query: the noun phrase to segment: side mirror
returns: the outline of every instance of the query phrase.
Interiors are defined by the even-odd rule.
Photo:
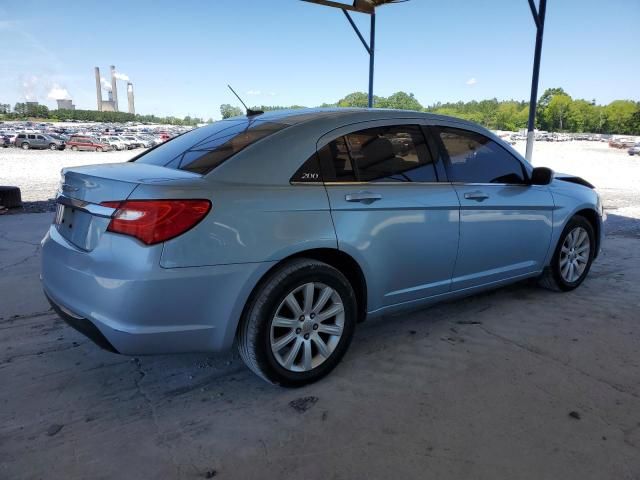
[[[554,177],[554,173],[552,169],[545,167],[535,167],[532,172],[530,182],[533,185],[546,185],[550,184]]]

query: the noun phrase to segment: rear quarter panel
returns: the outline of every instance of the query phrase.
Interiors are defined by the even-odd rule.
[[[247,148],[217,168],[210,175],[194,180],[152,185],[140,185],[129,198],[208,198],[212,203],[212,210],[203,221],[190,231],[165,243],[161,263],[164,268],[277,261],[304,250],[319,248],[337,248],[337,242],[331,217],[327,195],[323,185],[291,185],[289,179],[315,150],[315,139],[311,142],[288,136],[271,141],[271,137]]]

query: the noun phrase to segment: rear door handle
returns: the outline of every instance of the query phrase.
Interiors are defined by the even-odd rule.
[[[348,202],[358,202],[366,204],[370,204],[378,200],[382,199],[382,195],[374,193],[368,192],[359,192],[357,193],[353,193],[345,195],[345,200]]]
[[[489,198],[489,195],[480,191],[476,191],[474,192],[469,192],[464,194],[464,198],[470,200],[475,200],[480,202],[485,200]]]

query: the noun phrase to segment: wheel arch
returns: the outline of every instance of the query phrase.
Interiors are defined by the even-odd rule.
[[[340,271],[347,279],[350,283],[356,295],[358,310],[358,321],[361,322],[366,318],[367,306],[367,286],[365,277],[362,268],[354,258],[348,254],[340,250],[331,248],[315,248],[313,249],[303,250],[290,255],[278,261],[262,275],[253,287],[247,298],[240,317],[237,322],[235,334],[236,336],[240,327],[250,305],[254,297],[266,280],[273,272],[284,264],[293,259],[304,258],[315,260],[328,264]]]
[[[601,227],[598,214],[594,209],[589,208],[585,208],[575,212],[567,221],[576,216],[581,216],[587,220],[591,225],[594,231],[595,240],[596,246],[595,244],[594,260],[598,255],[600,248],[601,230],[600,232]]]

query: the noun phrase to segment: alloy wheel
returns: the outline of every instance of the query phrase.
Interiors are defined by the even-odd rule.
[[[587,267],[589,261],[591,244],[590,243],[589,235],[585,229],[581,227],[576,227],[567,234],[562,245],[559,259],[560,273],[564,281],[571,283],[578,281]]]
[[[342,299],[336,290],[320,282],[310,282],[297,287],[290,292],[279,305],[271,322],[270,331],[270,342],[271,350],[277,362],[285,369],[296,372],[304,372],[314,369],[328,359],[336,348],[343,334],[345,315]]]

